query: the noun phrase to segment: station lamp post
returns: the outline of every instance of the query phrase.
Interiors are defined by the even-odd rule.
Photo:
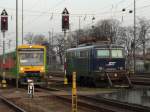
[[[131,42],[131,46],[133,47],[133,65],[134,69],[133,67],[133,72],[135,75],[136,67],[136,56],[135,52],[136,46],[135,48],[136,35],[136,4],[135,0],[134,1],[134,11],[130,10],[129,9],[129,13],[135,12],[134,13],[134,21],[133,19],[134,23],[134,38],[132,44]],[[121,10],[123,11],[123,12],[127,10],[125,8]]]

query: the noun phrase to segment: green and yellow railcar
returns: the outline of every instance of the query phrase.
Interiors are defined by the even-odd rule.
[[[35,84],[43,84],[44,82],[44,80],[46,76],[46,50],[45,46],[39,45],[20,45],[22,46],[18,46],[18,52],[17,50],[18,60],[18,71],[19,77],[21,84],[26,84],[26,81],[27,83],[28,79],[30,79],[34,80]]]

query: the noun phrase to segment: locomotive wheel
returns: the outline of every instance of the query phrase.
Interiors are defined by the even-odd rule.
[[[88,86],[91,87],[93,86],[92,79],[93,78],[88,77],[87,80]]]
[[[79,80],[79,84],[80,86],[84,86],[84,77],[80,77]]]

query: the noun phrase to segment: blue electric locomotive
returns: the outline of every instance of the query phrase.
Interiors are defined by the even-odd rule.
[[[127,87],[131,86],[131,81],[129,80],[125,64],[126,63],[125,59],[124,48],[120,46],[111,44],[112,45],[105,44],[101,44],[99,45],[92,45],[75,48],[68,49],[66,55],[66,75],[69,81],[71,81],[72,77],[72,72],[75,71],[77,72],[77,81],[79,81],[79,83],[86,85],[102,85],[106,84],[112,87],[113,86],[127,86]]]

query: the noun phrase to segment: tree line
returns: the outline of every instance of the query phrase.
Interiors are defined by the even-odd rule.
[[[125,50],[127,58],[128,59],[130,60],[132,53],[133,55],[133,49],[135,44],[136,54],[142,51],[144,63],[146,59],[146,49],[150,46],[149,41],[150,43],[150,20],[148,20],[144,18],[138,18],[138,20],[136,26],[136,34],[135,43],[134,42],[134,27],[132,26],[123,26],[121,22],[119,20],[113,19],[107,19],[98,21],[95,25],[83,29],[77,30],[70,32],[67,33],[67,40],[64,39],[64,35],[62,34],[55,34],[53,38],[55,40],[52,47],[50,48],[53,49],[48,51],[52,51],[56,52],[55,55],[59,56],[60,62],[62,64],[63,64],[63,60],[64,54],[66,48],[75,47],[79,44],[84,42],[85,40],[90,43],[91,42],[93,43],[97,41],[108,41],[111,43],[121,45],[125,47]],[[52,44],[43,34],[34,35],[31,33],[30,33],[26,35],[25,39],[27,43],[34,44],[39,44],[45,42],[46,42],[50,45]]]

